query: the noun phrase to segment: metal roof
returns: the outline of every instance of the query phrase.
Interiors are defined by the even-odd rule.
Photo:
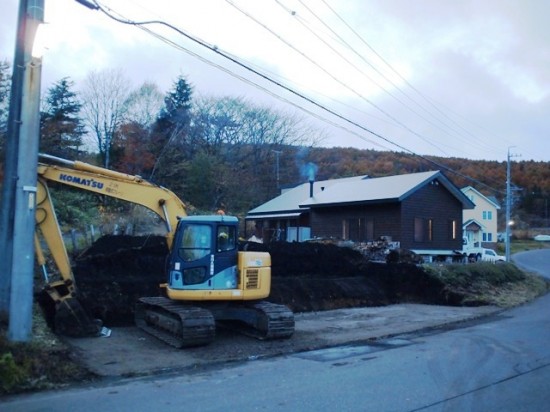
[[[253,209],[248,212],[247,218],[251,218],[258,215],[270,213],[289,213],[294,212],[303,213],[304,209],[300,208],[300,204],[307,200],[309,198],[310,190],[310,183],[306,182],[286,191],[277,197]],[[315,181],[313,185],[313,190],[314,196],[337,184],[356,181],[366,178],[366,176],[357,176],[353,177],[319,181]]]
[[[270,219],[277,218],[275,219],[292,218],[298,218],[302,213],[306,213],[306,210],[302,210],[301,212],[285,213],[279,213],[248,215],[244,218],[247,219],[260,219],[258,218],[266,219]]]
[[[304,183],[259,206],[248,213],[247,219],[259,218],[274,214],[278,216],[289,213],[306,212],[309,208],[317,207],[352,204],[382,202],[400,202],[425,185],[430,184],[441,185],[451,192],[462,204],[465,209],[474,209],[474,203],[439,171],[423,172],[375,178],[363,176],[314,182],[313,196],[310,197],[310,183]]]
[[[439,171],[424,172],[367,179],[354,182],[345,182],[335,185],[325,192],[319,193],[308,199],[299,206],[304,207],[328,206],[338,204],[351,204],[375,202],[389,202],[393,201],[400,202],[425,185],[432,183],[442,185],[448,190],[462,203],[465,208],[474,208],[473,203],[453,184]]]

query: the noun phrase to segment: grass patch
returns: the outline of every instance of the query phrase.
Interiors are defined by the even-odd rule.
[[[550,248],[550,242],[546,242],[536,241],[532,239],[514,239],[510,244],[510,251],[511,255],[516,253],[528,251],[533,250],[546,249]],[[505,255],[506,245],[501,242],[497,244],[496,250],[500,255]]]
[[[460,264],[433,266],[426,266],[426,273],[437,278],[444,284],[444,293],[451,297],[461,305],[468,306],[494,305],[499,307],[508,308],[524,303],[544,294],[549,290],[550,283],[540,276],[523,272],[513,264],[509,263],[495,264],[484,262],[464,265]]]
[[[7,328],[2,324],[0,328],[0,395],[4,395],[23,392],[56,388],[62,387],[72,383],[91,381],[95,376],[82,366],[73,357],[71,350],[53,334],[46,324],[39,308],[35,307],[33,317],[33,328],[31,341],[27,343],[10,342],[6,336]]]

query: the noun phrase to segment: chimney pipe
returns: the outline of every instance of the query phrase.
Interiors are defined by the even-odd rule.
[[[314,197],[313,196],[313,188],[314,182],[313,180],[309,180],[310,188],[310,198]]]

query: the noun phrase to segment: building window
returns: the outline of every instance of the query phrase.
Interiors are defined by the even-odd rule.
[[[430,242],[433,241],[433,219],[414,218],[414,242],[422,242],[426,241]]]
[[[458,237],[458,224],[457,220],[453,220],[449,221],[449,236],[450,240],[456,240]]]
[[[488,220],[492,220],[492,211],[487,211],[487,218]]]
[[[482,218],[483,220],[487,220],[487,213],[488,212],[484,211],[482,213]]]
[[[366,221],[366,241],[373,241],[374,239],[374,220],[370,219]]]
[[[493,240],[492,233],[488,233],[487,236],[488,242],[492,242]]]
[[[424,240],[423,219],[419,218],[415,218],[414,221],[414,241],[417,242],[421,242]]]
[[[482,240],[483,242],[487,242],[487,235],[488,234],[484,233],[482,235]]]
[[[342,237],[344,240],[348,240],[349,238],[349,232],[348,221],[345,219],[343,219],[342,224]]]
[[[358,242],[373,240],[374,234],[374,224],[372,220],[367,220],[364,218],[349,218],[342,221],[342,236],[344,240],[350,240]]]

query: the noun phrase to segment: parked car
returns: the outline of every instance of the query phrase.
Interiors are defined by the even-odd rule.
[[[546,235],[538,234],[540,235],[536,235],[534,238],[535,241],[550,241],[550,235]]]
[[[488,249],[483,249],[481,260],[484,261],[496,263],[499,262],[505,262],[506,258],[503,256],[497,254],[494,250]]]

